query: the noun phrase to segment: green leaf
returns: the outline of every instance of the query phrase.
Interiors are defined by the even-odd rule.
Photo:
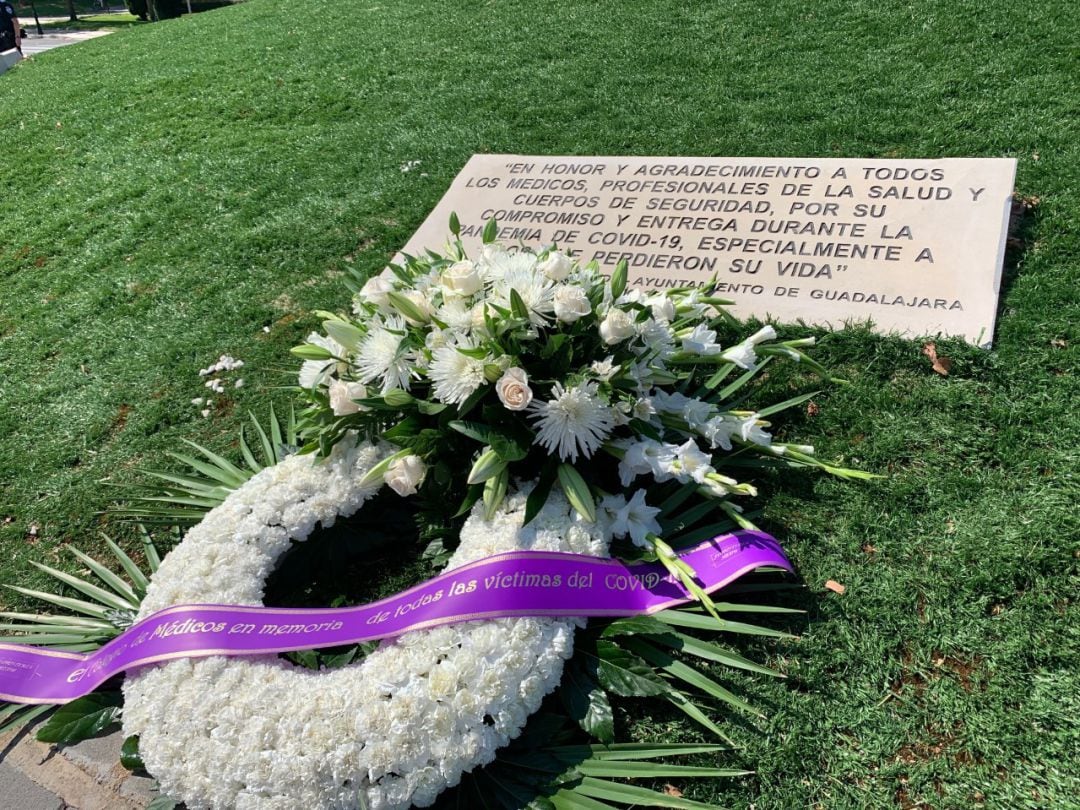
[[[113,724],[118,721],[122,703],[122,694],[117,692],[96,692],[60,706],[38,731],[36,736],[39,741],[49,743],[73,743],[96,736]]]
[[[449,220],[449,230],[455,237],[460,236],[461,225],[458,216],[455,212],[451,212]]]
[[[108,621],[107,609],[99,605],[82,600],[69,597],[65,597],[40,591],[24,588],[20,586],[4,585],[9,589],[26,596],[59,606],[65,609]]]
[[[137,609],[141,601],[129,584],[95,560],[73,546],[67,548],[97,576],[133,608]]]
[[[660,667],[674,677],[710,695],[744,711],[763,717],[763,714],[722,686],[692,667],[661,650],[643,641],[632,638],[624,641],[627,647],[650,664]]]
[[[433,402],[426,400],[416,400],[415,403],[420,413],[426,415],[436,415],[445,410],[448,406],[442,403]]]
[[[100,604],[120,610],[130,609],[132,605],[126,600],[79,578],[35,561],[29,561],[33,566],[88,596],[95,600]]]
[[[765,418],[787,409],[801,404],[809,400],[821,391],[812,391],[812,392],[799,396],[794,397],[784,401],[765,408],[757,412],[760,418]]]
[[[649,634],[651,635],[667,633],[669,629],[664,623],[650,616],[640,615],[615,620],[601,630],[601,637],[608,638],[625,635]]]
[[[123,743],[121,748],[120,761],[123,767],[131,771],[146,770],[139,751],[139,738],[136,734],[126,738]]]
[[[679,632],[669,632],[647,638],[651,641],[700,658],[756,673],[776,677],[786,677],[782,674],[747,659],[735,653],[716,645]]]
[[[596,679],[597,659],[583,661],[576,657],[568,664],[559,690],[559,694],[571,718],[575,720],[584,731],[604,743],[614,743],[614,727],[612,709],[608,698]]]
[[[582,795],[628,805],[640,805],[646,807],[680,808],[684,810],[717,810],[716,806],[665,794],[646,788],[607,781],[585,776],[574,791]]]
[[[622,761],[652,759],[661,757],[680,756],[705,753],[714,753],[725,750],[727,746],[714,743],[619,743],[611,745],[576,745],[560,746],[548,749],[568,762],[580,762],[584,760]]]
[[[52,704],[31,705],[11,704],[0,709],[0,737],[31,722],[42,715],[53,710],[56,706]]]
[[[136,591],[144,595],[149,583],[149,579],[137,564],[110,538],[102,533],[102,538],[118,561],[133,583]]]
[[[726,400],[733,396],[740,389],[754,378],[773,358],[767,357],[753,369],[747,371],[730,384],[720,391],[718,395],[719,400]]]
[[[587,484],[584,479],[571,463],[561,463],[558,468],[558,477],[560,485],[570,503],[579,514],[587,521],[591,523],[596,522],[595,502]]]
[[[482,233],[482,240],[484,244],[488,244],[492,243],[496,240],[498,232],[498,226],[495,218],[493,217],[486,223]]]
[[[650,665],[624,648],[606,640],[597,640],[595,657],[590,650],[583,653],[586,658],[596,658],[595,666],[599,682],[607,690],[619,696],[627,697],[661,695],[669,691],[670,687],[656,672]]]
[[[146,810],[174,810],[179,806],[179,802],[165,795],[159,794],[147,805]]]
[[[752,771],[727,769],[704,766],[688,766],[641,762],[621,762],[587,761],[578,764],[575,769],[584,776],[618,778],[695,778],[706,777],[711,778],[745,776]]]
[[[565,788],[552,795],[551,801],[556,810],[610,810],[613,806],[584,795],[579,795],[571,788]]]
[[[468,486],[466,496],[463,500],[462,504],[457,511],[452,517],[455,518],[461,517],[469,512],[478,500],[482,497],[484,489],[484,485],[479,485]]]
[[[612,299],[616,300],[622,295],[626,288],[628,276],[628,264],[626,259],[622,259],[617,264],[611,278],[611,287]]]
[[[527,497],[523,525],[528,525],[540,512],[547,500],[557,476],[557,468],[554,460],[550,460],[542,469],[536,484]]]
[[[526,321],[530,320],[530,314],[528,309],[520,295],[515,289],[510,289],[510,295],[511,311],[516,318]]]

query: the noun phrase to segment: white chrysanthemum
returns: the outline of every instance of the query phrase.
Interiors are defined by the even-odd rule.
[[[321,672],[299,668],[276,656],[212,657],[179,660],[140,668],[125,678],[124,733],[139,735],[142,758],[165,792],[195,809],[292,810],[297,807],[386,810],[429,806],[444,788],[458,783],[463,773],[494,760],[497,750],[519,734],[528,716],[557,685],[573,644],[574,619],[516,618],[464,623],[411,633],[381,647],[358,664]],[[296,454],[256,475],[207,515],[161,563],[140,610],[140,619],[171,605],[189,603],[260,605],[266,578],[295,541],[304,541],[317,524],[332,525],[338,516],[348,516],[376,491],[358,484],[390,448],[341,441],[323,464]],[[482,520],[478,506],[461,531],[461,544],[448,565],[448,570],[496,553],[520,549],[605,554],[607,537],[602,526],[582,524],[561,495],[553,494],[533,522],[524,528],[525,493],[512,494],[491,521]]]
[[[326,360],[307,360],[302,364],[298,377],[298,382],[301,388],[310,389],[322,385],[326,385],[337,364],[336,360],[328,359]],[[324,348],[337,358],[345,358],[345,349],[336,341],[329,337],[313,332],[307,336],[306,342]]]
[[[486,382],[484,373],[485,361],[465,355],[455,346],[445,346],[434,351],[433,359],[428,371],[429,376],[433,383],[434,396],[441,402],[449,404],[461,404],[482,385]]]
[[[468,332],[474,324],[474,318],[471,306],[467,305],[464,298],[448,298],[436,313],[436,318],[447,326],[451,330],[463,334]]]
[[[388,317],[383,325],[374,326],[359,347],[354,364],[361,382],[368,383],[380,380],[382,393],[395,389],[409,390],[411,377],[416,373],[412,366],[414,358],[406,346],[404,333],[406,326],[403,319],[396,317]]]
[[[477,263],[486,280],[492,283],[509,275],[524,272],[536,271],[537,265],[537,257],[532,253],[525,251],[510,252],[500,246],[489,246],[485,247]]]
[[[494,280],[489,301],[507,310],[511,309],[511,290],[516,291],[529,313],[530,322],[538,326],[544,325],[554,311],[554,301],[555,283],[548,278],[537,272],[534,266],[515,266],[509,268]]]
[[[597,382],[588,382],[566,389],[557,382],[553,388],[553,399],[546,402],[533,402],[531,408],[534,412],[531,417],[540,427],[534,443],[541,445],[550,452],[557,452],[561,460],[576,462],[579,454],[589,458],[599,448],[610,433],[615,423],[610,407],[596,396]]]

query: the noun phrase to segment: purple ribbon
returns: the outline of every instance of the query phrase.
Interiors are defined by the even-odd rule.
[[[0,700],[19,703],[61,704],[87,694],[113,676],[128,669],[183,657],[270,654],[393,638],[412,631],[458,622],[519,616],[612,617],[653,613],[692,600],[680,582],[659,562],[626,564],[618,560],[555,552],[519,551],[494,555],[450,571],[386,599],[359,607],[328,609],[288,609],[256,606],[188,605],[166,608],[139,622],[92,654],[81,654],[22,645],[0,644]],[[711,593],[754,569],[767,566],[793,570],[777,541],[761,531],[740,531],[711,539],[679,555],[695,570],[702,589]]]

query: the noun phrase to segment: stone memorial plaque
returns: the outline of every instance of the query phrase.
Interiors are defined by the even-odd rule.
[[[988,347],[992,339],[1015,171],[1014,159],[897,160],[842,158],[559,157],[551,156],[474,155],[403,251],[412,255],[447,243],[450,212],[457,212],[466,249],[475,252],[486,220],[496,217],[502,242],[537,246],[555,243],[585,262],[596,260],[608,274],[623,257],[629,262],[631,284],[647,289],[700,284],[717,277],[717,295],[734,301],[734,314],[841,327],[846,322],[872,321],[876,330],[914,336],[945,334]]]

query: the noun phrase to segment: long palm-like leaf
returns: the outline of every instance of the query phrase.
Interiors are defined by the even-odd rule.
[[[209,510],[221,504],[225,498],[262,469],[276,464],[299,445],[299,431],[293,406],[283,421],[271,406],[265,425],[253,414],[248,413],[256,440],[249,443],[247,430],[242,427],[239,434],[240,459],[235,463],[201,445],[189,441],[184,442],[195,451],[195,455],[176,453],[168,454],[187,468],[183,473],[143,469],[143,474],[155,480],[156,484],[118,485],[129,492],[126,505],[119,505],[109,510],[109,514],[120,518],[144,523],[189,526],[199,522]]]
[[[68,588],[78,591],[84,598],[69,597],[60,592],[42,591],[13,586],[5,586],[19,593],[76,614],[40,614],[0,610],[0,618],[10,620],[0,625],[0,642],[42,646],[74,652],[89,652],[100,648],[130,624],[139,608],[152,572],[160,561],[149,535],[143,530],[143,543],[149,572],[145,571],[110,538],[104,537],[107,546],[127,579],[97,560],[73,547],[68,547],[72,554],[101,584],[35,562],[35,566],[58,582],[58,591]],[[29,723],[54,709],[53,705],[30,706],[0,703],[0,735]]]

